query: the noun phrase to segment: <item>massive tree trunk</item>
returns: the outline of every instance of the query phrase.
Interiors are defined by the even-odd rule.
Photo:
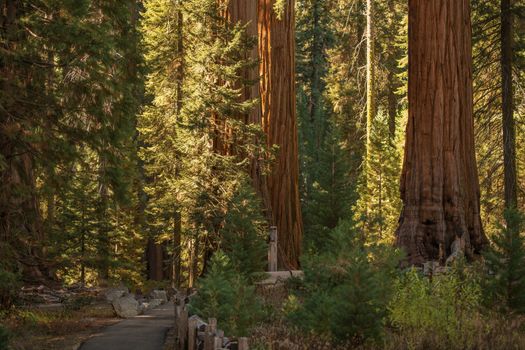
[[[226,16],[230,23],[240,23],[246,26],[246,34],[250,37],[257,38],[258,31],[257,22],[257,10],[258,0],[229,0]],[[254,187],[262,200],[265,208],[269,208],[270,203],[266,177],[264,173],[265,165],[264,154],[256,154],[250,163],[250,167],[249,171],[252,179]],[[241,89],[241,100],[244,101],[259,99],[259,70],[256,64],[252,67],[246,69],[241,74],[243,81],[239,83]],[[246,115],[242,117],[246,124],[250,124],[261,125],[261,106],[259,104]],[[255,44],[251,50],[246,53],[245,59],[250,60],[257,61],[259,57],[258,46]],[[255,144],[265,141],[256,139]]]
[[[401,180],[401,195],[404,204],[396,237],[396,244],[407,251],[407,263],[419,265],[429,260],[443,260],[454,251],[460,249],[470,258],[479,253],[486,242],[480,219],[479,184],[474,149],[470,1],[466,0],[435,0],[431,1],[409,0],[409,117],[406,134],[405,158]]]
[[[513,49],[512,14],[511,9],[511,0],[501,0],[501,54],[502,88],[503,139],[504,167],[504,199],[506,208],[513,208],[517,207],[517,187],[516,164],[516,145],[515,124],[513,112],[514,107],[513,98],[512,63]]]
[[[295,105],[295,51],[294,28],[295,24],[294,7],[294,0],[288,0],[282,13],[277,13],[274,9],[275,0],[259,0],[258,17],[258,24],[260,68],[260,90],[262,111],[261,120],[263,129],[266,135],[268,147],[279,146],[267,180],[267,184],[270,198],[270,215],[272,223],[277,227],[279,234],[279,264],[285,268],[298,268],[303,228],[298,185],[298,154],[297,125]]]

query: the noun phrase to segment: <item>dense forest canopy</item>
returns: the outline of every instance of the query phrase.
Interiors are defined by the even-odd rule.
[[[386,301],[387,292],[374,291],[400,267],[450,266],[464,257],[469,265],[486,264],[492,273],[506,268],[508,307],[524,310],[525,301],[511,298],[524,287],[525,252],[521,214],[525,208],[525,102],[525,2],[521,0],[128,0],[113,2],[95,0],[0,0],[0,280],[89,286],[124,283],[140,287],[149,281],[165,281],[175,288],[193,287],[209,273],[231,268],[245,277],[229,284],[253,283],[256,274],[266,269],[268,232],[274,226],[278,233],[278,265],[281,270],[305,270],[304,289],[312,293],[321,286],[341,299],[359,292],[342,277],[341,284],[327,287],[321,275],[337,274],[328,267],[342,265],[348,275],[369,273],[370,297]],[[411,296],[401,288],[394,300],[403,306]],[[356,341],[375,336],[376,323],[370,333],[353,333]],[[425,288],[425,282],[412,274],[403,280]],[[0,303],[11,304],[9,292],[0,292]],[[499,295],[497,284],[479,287]],[[349,335],[332,327],[331,333],[335,338]],[[315,317],[296,310],[298,318]],[[516,264],[500,266],[503,258]],[[375,305],[386,310],[387,301]]]

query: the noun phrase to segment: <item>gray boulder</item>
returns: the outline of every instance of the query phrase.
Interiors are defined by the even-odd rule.
[[[161,299],[151,299],[151,300],[141,303],[143,310],[144,311],[150,310],[155,308],[162,304],[163,300]]]
[[[149,304],[148,309],[152,309],[164,303],[164,300],[160,299],[151,299],[149,302]]]
[[[163,302],[160,302],[163,304],[168,302],[168,299],[166,291],[162,290],[153,290],[151,293],[151,299],[159,299]]]
[[[450,265],[455,261],[463,257],[464,255],[464,242],[462,238],[457,237],[451,245],[451,254],[446,260],[446,266]]]
[[[126,295],[114,300],[112,303],[115,311],[119,317],[126,318],[133,317],[139,315],[141,311],[138,301],[131,295]]]
[[[110,288],[106,290],[104,294],[106,299],[109,303],[111,303],[115,300],[129,293],[128,289],[124,287],[120,287],[118,288]]]
[[[148,303],[140,302],[138,302],[138,313],[139,315],[145,313],[143,312],[147,311],[148,307]]]

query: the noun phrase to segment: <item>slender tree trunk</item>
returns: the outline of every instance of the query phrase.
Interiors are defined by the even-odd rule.
[[[200,245],[199,242],[199,237],[196,233],[192,240],[191,239],[190,256],[190,262],[189,281],[188,285],[190,289],[191,288],[195,287],[195,283],[198,277],[198,261]]]
[[[486,242],[480,219],[479,184],[475,156],[473,127],[472,58],[470,0],[435,0],[431,1],[409,0],[409,117],[406,134],[405,158],[401,180],[401,194],[403,205],[399,228],[396,233],[396,244],[406,250],[408,264],[421,264],[429,260],[443,260],[452,253],[452,243],[456,242],[455,247],[459,247],[470,258],[479,253]]]
[[[512,0],[501,0],[501,60],[502,82],[503,142],[504,164],[504,193],[505,207],[508,209],[517,207],[517,185],[516,150],[516,136],[514,115],[513,88],[512,70],[513,64],[513,48],[512,11]]]
[[[313,124],[319,116],[320,103],[321,97],[321,84],[320,67],[321,61],[319,58],[323,53],[322,42],[319,34],[320,10],[320,5],[318,1],[314,0],[312,4],[313,33],[310,57],[311,61],[311,74],[310,78],[311,90],[309,101],[310,106],[310,120]],[[317,132],[316,143],[318,148],[320,145],[320,141],[319,132]]]
[[[183,105],[183,94],[184,72],[184,52],[183,29],[183,14],[180,8],[177,11],[177,56],[178,61],[177,70],[177,85],[176,89],[177,97],[177,105],[176,112],[177,118],[180,118]],[[181,212],[179,206],[177,205],[174,211],[174,228],[173,251],[173,255],[172,259],[173,263],[172,280],[172,284],[174,288],[180,288],[181,284],[181,242],[182,220]],[[177,166],[175,171],[177,178],[179,175],[179,167]],[[177,5],[181,5],[180,0]],[[178,156],[176,162],[179,162]]]
[[[147,257],[147,262],[148,280],[154,280],[159,281],[163,280],[164,275],[163,270],[163,248],[161,244],[156,243],[153,238],[149,238],[148,240],[146,253]]]
[[[172,269],[172,287],[178,289],[181,285],[181,216],[180,212],[177,207],[174,213],[173,241],[173,255],[172,260],[173,264]]]
[[[99,189],[98,191],[99,199],[97,211],[98,228],[97,237],[97,257],[99,262],[98,267],[99,278],[104,284],[109,278],[110,245],[108,219],[108,208],[109,196],[106,175],[106,162],[105,155],[99,155]]]
[[[262,112],[262,126],[267,138],[267,147],[279,146],[267,180],[270,202],[271,221],[278,229],[280,239],[279,258],[280,267],[291,268],[298,268],[303,230],[298,181],[299,172],[298,167],[298,157],[297,124],[295,102],[295,31],[294,0],[288,0],[282,14],[277,14],[274,8],[275,0],[259,0],[258,14],[260,71],[261,82],[260,89]]]
[[[309,98],[310,110],[310,121],[314,130],[315,144],[318,150],[321,148],[326,132],[325,120],[322,120],[323,96],[323,92],[325,88],[323,80],[324,68],[326,64],[325,51],[325,47],[323,32],[327,29],[322,26],[323,12],[327,11],[328,5],[324,4],[324,0],[314,0],[312,3],[312,16],[313,22],[312,31],[313,33],[310,54],[311,65],[310,88],[311,89]],[[315,160],[320,161],[321,152],[315,152]]]
[[[395,81],[395,73],[389,71],[388,76],[388,123],[389,135],[392,145],[394,145],[394,141],[396,136],[396,130],[397,108],[398,103],[397,98],[395,91],[397,87]]]
[[[398,110],[398,98],[396,92],[398,87],[396,75],[397,70],[396,69],[398,62],[398,58],[396,54],[396,48],[395,37],[397,34],[398,23],[397,23],[395,3],[394,0],[389,0],[388,7],[390,12],[390,16],[388,40],[390,40],[388,44],[388,65],[389,69],[388,76],[388,87],[387,85],[388,93],[388,117],[389,135],[392,146],[395,146],[396,126],[396,122]]]
[[[80,248],[81,252],[80,265],[80,282],[82,286],[85,286],[86,279],[85,268],[85,239],[86,235],[85,220],[85,204],[83,201],[81,204],[81,217]]]
[[[367,115],[366,136],[366,149],[367,159],[369,155],[371,147],[371,134],[373,122],[375,115],[375,78],[374,49],[375,42],[374,27],[374,0],[367,0],[366,15],[367,28],[366,33],[366,49],[367,71],[366,81],[367,91],[367,107],[366,111]]]
[[[374,0],[366,0],[366,88],[366,138],[364,164],[364,183],[362,195],[364,199],[364,210],[367,220],[363,222],[362,231],[363,232],[362,239],[371,233],[369,227],[371,223],[369,216],[371,213],[369,202],[371,198],[371,183],[369,179],[371,172],[371,165],[370,163],[372,147],[372,131],[375,115],[375,54],[374,45],[375,47],[374,26]]]

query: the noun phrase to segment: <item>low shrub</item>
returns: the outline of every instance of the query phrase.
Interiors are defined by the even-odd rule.
[[[4,308],[8,308],[13,305],[16,299],[18,291],[20,287],[20,281],[19,276],[0,267],[0,306]]]
[[[523,233],[525,230],[525,219],[524,215],[514,210],[507,210],[505,214],[506,225],[501,225],[499,232],[492,237],[492,244],[485,253],[485,259],[488,272],[484,281],[485,301],[489,306],[494,307],[504,312],[512,312],[525,313],[525,236]]]
[[[434,339],[441,349],[467,349],[472,348],[477,332],[477,328],[483,317],[481,313],[482,290],[476,274],[459,263],[448,272],[430,279],[414,269],[410,270],[397,280],[395,284],[395,293],[389,305],[391,324],[398,330],[406,344],[407,348],[416,349],[424,348],[429,345],[424,343]]]
[[[79,310],[86,306],[91,305],[96,299],[96,297],[89,295],[80,295],[69,298],[64,302],[66,310]]]
[[[0,350],[7,350],[9,345],[10,335],[9,331],[4,327],[5,326],[0,325]]]
[[[321,254],[306,257],[303,261],[304,279],[302,285],[294,292],[285,308],[288,319],[294,324],[305,330],[333,339],[337,342],[350,342],[355,345],[361,344],[371,340],[378,340],[382,337],[388,304],[400,254],[389,246],[381,245],[367,245],[355,234],[351,223],[343,223],[332,232],[328,248]]]
[[[221,237],[221,249],[227,255],[235,269],[241,273],[251,281],[256,280],[261,277],[261,272],[264,271],[267,263],[267,222],[261,213],[262,206],[258,198],[249,183],[241,182],[228,205],[228,208],[224,220],[224,225],[221,229],[220,233]]]
[[[237,271],[228,257],[222,251],[218,251],[214,255],[211,260],[209,272],[202,278],[198,282],[198,293],[193,297],[189,306],[190,312],[206,319],[213,317],[217,319],[220,328],[229,336],[244,336],[248,335],[251,328],[264,318],[262,302],[255,296],[255,289],[242,274]]]

